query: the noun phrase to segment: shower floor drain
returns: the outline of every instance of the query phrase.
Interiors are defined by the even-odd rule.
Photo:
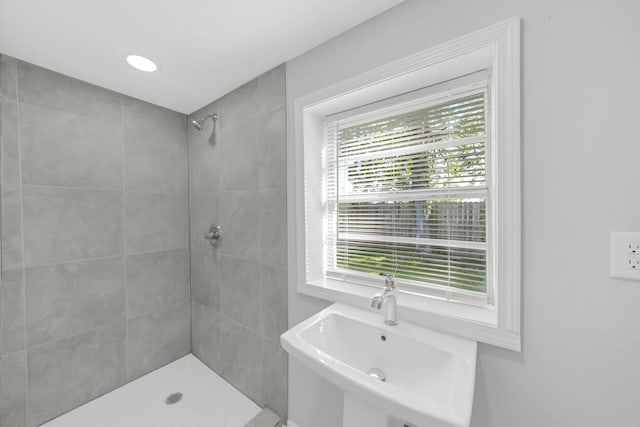
[[[183,395],[181,392],[177,392],[172,394],[170,394],[166,399],[164,404],[171,405],[178,403],[182,399]]]

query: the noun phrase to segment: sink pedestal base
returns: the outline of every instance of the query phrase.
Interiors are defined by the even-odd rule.
[[[403,426],[403,424],[396,421],[394,422],[389,415],[365,404],[355,397],[345,392],[344,397],[343,422],[343,427],[390,427]]]

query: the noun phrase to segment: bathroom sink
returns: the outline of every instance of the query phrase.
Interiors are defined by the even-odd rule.
[[[396,326],[386,326],[380,314],[343,304],[336,303],[287,331],[281,337],[281,344],[287,352],[318,373],[364,403],[401,420],[419,426],[469,426],[474,389],[477,342],[452,336],[402,321]]]

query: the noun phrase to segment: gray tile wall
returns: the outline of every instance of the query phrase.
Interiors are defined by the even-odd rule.
[[[200,359],[260,405],[266,405],[285,418],[287,413],[287,358],[279,343],[279,335],[287,329],[286,220],[285,71],[285,66],[279,66],[191,115],[198,120],[207,114],[218,113],[216,145],[210,146],[211,121],[202,132],[189,128],[191,201],[192,352]],[[203,237],[211,223],[221,224],[223,237],[214,249]]]
[[[2,221],[2,293],[0,297],[0,423],[2,427],[35,426],[190,352],[188,189],[188,138],[185,116],[177,113],[114,93],[6,56],[0,56],[0,161]]]

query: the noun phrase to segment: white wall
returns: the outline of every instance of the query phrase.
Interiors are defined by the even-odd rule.
[[[523,353],[517,353],[485,345],[479,347],[476,392],[472,422],[473,427],[640,426],[640,283],[609,278],[609,232],[615,230],[640,231],[640,166],[640,106],[640,54],[640,2],[636,0],[591,1],[561,0],[409,0],[401,5],[287,63],[288,139],[293,142],[293,101],[300,96],[394,60],[518,14],[522,18],[523,210]],[[341,392],[293,360],[290,364],[289,416],[302,427],[332,427],[341,425]],[[291,279],[289,285],[289,322],[291,326],[325,307],[328,303],[297,294]],[[298,251],[289,235],[290,251]]]

